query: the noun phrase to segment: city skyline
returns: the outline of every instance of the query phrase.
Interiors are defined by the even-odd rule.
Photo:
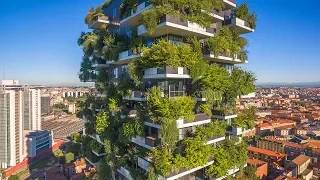
[[[39,2],[34,0],[27,3],[22,1],[15,0],[9,3],[7,2],[0,2],[0,9],[3,13],[0,19],[2,23],[0,32],[0,36],[3,45],[0,51],[0,80],[4,79],[17,79],[26,84],[65,85],[87,85],[80,82],[77,74],[79,69],[82,52],[81,48],[75,43],[80,34],[78,30],[87,31],[87,26],[83,24],[84,16],[91,5],[96,6],[102,2],[98,0],[77,2],[75,1],[61,1],[55,2],[43,1]],[[247,0],[249,7],[259,15],[257,23],[258,27],[253,35],[247,37],[251,46],[248,47],[250,62],[244,66],[245,69],[255,72],[258,83],[265,82],[314,82],[320,80],[317,74],[317,68],[320,64],[316,57],[317,43],[320,39],[317,35],[316,30],[320,25],[316,22],[319,16],[316,6],[320,3],[315,0],[307,4],[272,0],[267,2]],[[282,12],[280,14],[271,12]],[[238,1],[238,5],[243,1]],[[73,8],[76,4],[77,8]]]

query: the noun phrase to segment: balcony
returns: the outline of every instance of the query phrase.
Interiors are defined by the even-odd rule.
[[[99,60],[93,64],[92,67],[96,69],[101,69],[106,68],[110,66],[110,63],[109,63],[104,60]]]
[[[236,114],[231,110],[227,112],[224,112],[224,110],[213,110],[213,113],[212,118],[224,120],[236,118],[237,116],[237,114]]]
[[[227,26],[241,34],[250,33],[250,32],[254,32],[254,29],[252,29],[248,22],[247,22],[236,17],[232,18],[231,18],[224,20],[224,25]]]
[[[110,24],[109,17],[107,16],[100,16],[102,17],[97,17],[93,20],[92,21],[88,26],[88,28],[93,29],[101,29],[104,24]]]
[[[127,100],[138,101],[144,101],[146,100],[145,93],[141,91],[133,91],[131,95],[131,96],[123,98]]]
[[[142,158],[138,157],[138,166],[143,169],[147,171],[149,170],[149,167],[150,163],[146,160]]]
[[[97,156],[102,157],[100,156],[105,156],[106,154],[106,153],[102,151],[98,151],[92,150],[93,153]]]
[[[122,166],[118,169],[117,170],[118,174],[119,173],[129,180],[133,180],[133,179],[130,174],[130,172],[126,169],[124,169],[126,168]]]
[[[212,22],[214,23],[221,22],[224,20],[224,12],[222,11],[212,10],[211,12],[207,12],[212,18]],[[205,10],[202,10],[202,12],[206,12]]]
[[[207,115],[203,113],[200,113],[195,115],[195,119],[191,122],[187,122],[186,120],[182,119],[183,118],[177,120],[177,128],[180,129],[188,127],[196,126],[210,123],[211,121],[210,117]],[[159,129],[161,129],[161,125],[155,124],[149,119],[146,119],[148,120],[144,122],[144,125]]]
[[[144,137],[138,136],[137,134],[137,136],[132,138],[132,142],[138,145],[150,150],[154,148],[156,146],[149,146],[154,144],[152,142],[151,143],[152,139],[145,140],[147,139]],[[146,142],[147,140],[148,144]]]
[[[204,168],[213,164],[214,162],[212,158],[209,158],[209,160],[207,164],[203,166],[201,166],[194,168],[190,169],[182,168],[177,172],[172,171],[172,173],[165,178],[160,176],[159,174],[160,178],[158,179],[174,180],[178,179],[182,178],[180,179],[185,179],[184,176],[186,176],[190,174],[192,174],[199,170]]]
[[[143,79],[162,79],[171,78],[186,79],[190,78],[190,76],[187,69],[182,67],[175,68],[171,67],[167,67],[163,68],[149,68],[144,71]]]
[[[183,21],[178,18],[172,16],[166,15],[164,15],[161,19],[159,24],[157,26],[153,33],[151,34],[148,32],[144,25],[142,25],[138,26],[138,35],[141,36],[146,36],[154,38],[157,37],[169,34],[181,36],[194,36],[198,38],[199,39],[203,39],[214,36],[214,28],[204,28],[197,24],[189,21]]]
[[[228,127],[226,132],[230,134],[234,135],[238,136],[236,135],[241,135],[249,133],[249,132],[254,130],[254,128],[252,129],[245,129],[237,127],[229,126],[231,127]]]
[[[227,138],[224,136],[214,136],[207,139],[207,144],[215,144],[219,142],[223,141]]]
[[[119,60],[113,63],[114,64],[129,64],[129,62],[135,58],[139,57],[140,56],[136,53],[135,53],[131,50],[126,50],[128,51],[121,52],[119,55]]]
[[[224,6],[223,10],[228,10],[236,7],[236,0],[223,0]]]
[[[206,47],[205,46],[202,50],[204,57],[204,58],[215,62],[222,63],[231,64],[235,64],[248,63],[248,61],[246,60],[243,62],[239,59],[237,55],[234,58],[230,55],[225,54],[227,53],[220,53],[219,56],[215,56],[214,54],[215,53],[211,51]],[[247,57],[244,59],[248,59]]]
[[[131,11],[129,15],[129,16],[122,18],[122,21],[121,19],[120,24],[124,24],[132,26],[134,26],[138,25],[142,16],[142,13],[147,10],[153,7],[151,3],[149,2],[144,2],[140,4],[137,7],[135,13],[132,9]]]
[[[148,136],[146,137],[145,138],[145,144],[152,147],[158,147],[156,146],[160,145],[161,140],[155,136]]]

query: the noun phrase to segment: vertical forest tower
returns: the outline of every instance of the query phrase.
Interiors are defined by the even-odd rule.
[[[80,81],[96,83],[95,95],[88,98],[80,113],[86,120],[87,142],[84,155],[93,166],[97,166],[99,179],[168,180],[180,179],[187,180],[222,179],[234,175],[247,165],[247,145],[242,139],[243,134],[254,127],[255,113],[253,108],[239,110],[235,109],[236,99],[244,95],[255,91],[255,76],[250,72],[245,71],[235,65],[248,63],[247,52],[247,41],[243,34],[254,32],[256,15],[248,10],[247,4],[236,5],[235,0],[110,0],[95,8],[91,8],[84,20],[91,31],[82,33],[78,41],[84,52],[79,75]]]

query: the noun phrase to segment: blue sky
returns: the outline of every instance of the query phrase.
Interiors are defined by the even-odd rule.
[[[68,85],[81,84],[78,79],[77,75],[82,55],[82,51],[76,42],[81,31],[88,31],[87,27],[84,23],[84,17],[90,7],[100,5],[104,0],[0,0],[0,77],[0,81],[4,77],[4,69],[6,69],[6,79],[19,79],[21,82],[31,84],[57,84]],[[320,35],[316,31],[320,29],[320,11],[318,8],[320,4],[319,0],[310,0],[306,3],[299,0],[246,0],[251,10],[257,13],[258,19],[256,32],[246,35],[249,41],[249,64],[242,66],[246,69],[255,72],[259,82],[293,82],[320,81],[319,69],[320,65],[320,60],[317,52],[320,52]]]

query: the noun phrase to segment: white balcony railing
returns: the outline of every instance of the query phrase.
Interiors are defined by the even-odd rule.
[[[196,29],[194,30],[202,31],[206,32],[206,28],[201,27],[199,24],[190,22],[189,20],[188,23],[187,22],[189,28]]]
[[[154,148],[146,144],[146,142],[145,138],[137,135],[137,136],[132,138],[132,142],[146,148],[150,150]]]

